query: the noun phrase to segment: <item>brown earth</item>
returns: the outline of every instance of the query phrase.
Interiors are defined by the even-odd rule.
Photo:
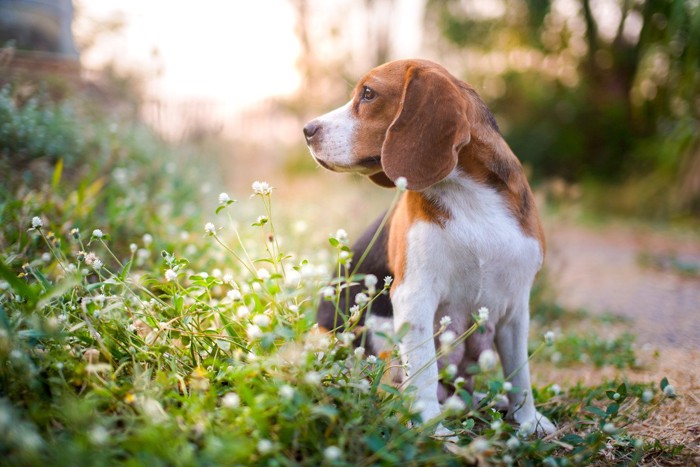
[[[609,312],[629,318],[630,329],[637,337],[637,351],[642,368],[620,370],[612,368],[597,370],[535,368],[535,381],[544,382],[544,378],[557,378],[562,386],[579,382],[593,386],[607,379],[622,378],[635,382],[658,382],[665,376],[675,388],[679,398],[664,403],[647,419],[631,426],[629,432],[650,439],[658,439],[665,443],[681,444],[686,447],[676,459],[649,458],[644,462],[653,465],[700,465],[700,271],[700,236],[696,234],[661,233],[642,228],[614,225],[601,228],[591,228],[564,222],[554,222],[547,228],[549,249],[547,263],[550,279],[557,291],[559,303],[569,308],[582,308],[594,313]]]

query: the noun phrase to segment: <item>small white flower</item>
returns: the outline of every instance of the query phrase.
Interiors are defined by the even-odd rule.
[[[401,191],[405,191],[407,188],[407,179],[404,177],[398,177],[395,182],[396,187]]]
[[[553,344],[555,335],[554,336],[554,332],[550,331],[548,331],[544,334],[545,344],[549,346]]]
[[[385,275],[384,280],[385,287],[389,287],[393,281],[393,278],[390,276],[386,276]]]
[[[479,453],[481,453],[487,450],[490,446],[487,440],[483,438],[476,438],[471,442],[470,446],[474,452]]]
[[[221,193],[220,193],[218,197],[218,201],[220,205],[224,205],[228,203],[231,199],[227,193],[223,192]]]
[[[138,245],[135,243],[130,243],[129,248],[131,253],[135,253],[138,249]]]
[[[452,396],[447,399],[443,405],[443,408],[447,411],[457,412],[461,412],[466,409],[466,405],[464,401],[460,397],[456,396]]]
[[[440,319],[439,323],[441,327],[445,327],[449,326],[452,322],[452,320],[450,316],[444,316]]]
[[[147,233],[142,236],[142,241],[145,247],[148,247],[152,244],[153,240],[153,236]]]
[[[557,384],[552,384],[550,388],[550,391],[555,395],[559,395],[561,392],[561,387]],[[617,395],[619,399],[619,394],[617,394]]]
[[[279,390],[279,394],[283,399],[290,400],[294,397],[295,393],[294,389],[291,386],[287,385],[283,385]]]
[[[642,401],[646,403],[650,402],[652,400],[653,396],[653,391],[647,389],[643,391],[642,397]]]
[[[603,431],[604,432],[608,434],[612,434],[616,432],[617,430],[616,426],[612,423],[609,422],[605,424],[604,425],[602,429]]]
[[[374,355],[369,355],[366,360],[370,364],[375,364],[377,360],[377,357]]]
[[[234,289],[227,292],[227,298],[228,298],[233,301],[238,301],[242,299],[242,297],[241,293],[238,289]]]
[[[664,395],[671,397],[675,397],[676,395],[675,389],[673,385],[668,384],[663,390]]]
[[[90,431],[89,435],[90,441],[94,444],[99,445],[103,445],[108,441],[109,437],[109,433],[107,429],[99,425],[94,427]]]
[[[349,240],[349,238],[348,234],[343,228],[337,230],[335,235],[334,238],[339,242],[343,244],[347,244]]]
[[[354,351],[354,354],[357,359],[362,359],[365,353],[365,348],[360,346],[361,347],[357,347]]]
[[[209,222],[205,224],[204,229],[206,234],[210,235],[214,235],[216,231],[216,228],[214,224],[210,222]]]
[[[177,273],[171,269],[167,269],[165,272],[165,277],[166,281],[170,282],[175,280],[177,277]]]
[[[260,454],[266,454],[272,451],[274,446],[272,442],[269,440],[265,439],[261,439],[258,443],[257,445],[257,449]]]
[[[455,341],[457,336],[456,335],[453,331],[449,330],[447,330],[440,335],[439,340],[442,346],[448,347]]]
[[[339,459],[342,455],[342,453],[341,449],[336,446],[328,446],[323,452],[324,458],[329,461],[335,461]]]
[[[503,383],[503,388],[504,392],[510,392],[512,389],[513,388],[512,383],[511,383],[507,381]]]
[[[446,375],[453,379],[456,374],[457,374],[458,369],[456,365],[451,363],[447,367],[446,366],[444,372],[445,370]]]
[[[492,350],[486,349],[479,355],[478,359],[478,363],[481,370],[485,372],[494,368],[496,364],[497,360],[496,353]]]
[[[221,404],[223,407],[231,409],[236,408],[240,405],[240,397],[234,392],[229,392],[224,395],[221,401]]]
[[[269,194],[271,192],[272,188],[267,182],[266,182],[257,181],[253,182],[252,187],[254,194],[263,195]]]
[[[534,428],[532,422],[528,421],[526,421],[521,424],[518,430],[518,434],[522,436],[527,436],[531,434],[534,430]]]
[[[492,422],[490,426],[492,430],[498,431],[502,426],[502,421],[500,420],[496,420]]]
[[[464,385],[466,381],[465,378],[460,376],[455,379],[454,382],[455,387],[459,388],[463,386]]]
[[[99,239],[100,238],[102,238],[104,234],[103,233],[100,229],[94,229],[92,233],[92,236]]]
[[[261,328],[264,328],[270,325],[271,320],[270,317],[264,314],[258,314],[253,317],[252,320],[253,323]]]
[[[31,221],[31,224],[33,229],[37,229],[43,227],[43,222],[41,218],[37,216],[34,216]]]
[[[257,270],[257,274],[258,278],[262,280],[266,280],[270,278],[271,276],[270,272],[266,269],[265,268],[261,268]]]
[[[308,384],[312,385],[316,385],[320,384],[322,377],[320,373],[313,371],[309,371],[304,377],[304,381]]]
[[[95,270],[98,270],[102,268],[103,264],[103,262],[98,258],[97,258],[93,261],[92,265]]]
[[[361,306],[362,306],[369,302],[369,297],[364,293],[361,292],[355,295],[355,303]]]
[[[321,295],[325,298],[331,298],[335,296],[335,288],[330,286],[325,286],[321,291]]]
[[[520,441],[515,437],[510,437],[506,443],[506,445],[507,447],[512,450],[518,448],[516,447],[520,446]]]
[[[244,319],[248,317],[250,313],[250,312],[247,306],[243,305],[240,305],[236,310],[236,314],[239,319]]]
[[[339,333],[337,336],[338,340],[345,346],[349,346],[354,340],[355,339],[355,335],[351,332],[345,332],[343,333]]]
[[[489,312],[488,308],[484,307],[480,307],[477,313],[477,316],[478,324],[482,324],[488,321],[489,317]]]
[[[364,283],[366,287],[373,287],[377,285],[378,280],[376,276],[372,274],[367,274],[364,279]]]
[[[257,225],[262,225],[268,222],[269,220],[268,216],[264,215],[262,215],[257,217],[256,222]]]
[[[262,338],[263,333],[259,326],[255,325],[256,324],[252,324],[247,327],[246,332],[248,336],[251,340],[255,340],[260,338],[261,336]]]

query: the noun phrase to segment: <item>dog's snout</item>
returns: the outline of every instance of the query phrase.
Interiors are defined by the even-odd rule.
[[[303,131],[306,141],[308,142],[320,131],[321,125],[315,120],[308,123],[304,126]]]

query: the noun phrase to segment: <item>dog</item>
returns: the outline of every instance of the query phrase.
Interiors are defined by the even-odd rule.
[[[496,348],[506,377],[515,389],[508,394],[508,416],[530,433],[547,434],[555,432],[555,425],[535,409],[531,388],[527,349],[530,291],[545,254],[545,239],[534,198],[522,166],[501,135],[496,119],[473,88],[450,74],[444,67],[426,60],[398,60],[381,65],[360,78],[348,103],[307,123],[302,130],[313,158],[320,166],[335,172],[352,172],[364,175],[380,186],[405,188],[358,273],[393,277],[389,295],[379,296],[371,307],[372,316],[392,318],[395,331],[407,323],[411,326],[398,345],[407,375],[416,389],[414,401],[424,423],[440,415],[439,393],[445,394],[439,383],[439,364],[456,364],[459,373],[469,377],[467,370],[485,349]],[[484,306],[490,311],[482,333],[474,333],[438,363],[434,336],[443,317],[450,317],[449,329],[459,336],[473,324],[473,314]],[[320,328],[332,330],[343,324],[332,303],[321,303],[317,317]],[[378,230],[381,215],[351,248],[358,259]],[[378,338],[370,334],[366,347],[376,352]],[[435,434],[450,433],[439,424]]]

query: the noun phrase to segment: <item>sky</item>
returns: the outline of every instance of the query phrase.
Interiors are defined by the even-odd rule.
[[[79,13],[73,29],[77,38],[89,31],[94,21],[122,17],[125,25],[118,33],[104,36],[93,49],[82,52],[81,61],[87,69],[96,69],[106,62],[116,62],[122,66],[138,71],[148,77],[148,95],[171,101],[200,101],[215,102],[217,107],[230,111],[250,105],[266,97],[292,94],[299,85],[300,79],[295,64],[301,49],[294,31],[295,14],[289,0],[240,1],[236,0],[200,0],[196,2],[183,0],[73,0]],[[403,0],[397,10],[399,54],[410,55],[418,49],[420,40],[416,33],[420,19],[416,9],[421,0]],[[350,0],[316,0],[312,3],[314,15],[337,15],[339,6],[348,4]],[[348,29],[353,37],[358,37],[354,31],[349,18]]]

